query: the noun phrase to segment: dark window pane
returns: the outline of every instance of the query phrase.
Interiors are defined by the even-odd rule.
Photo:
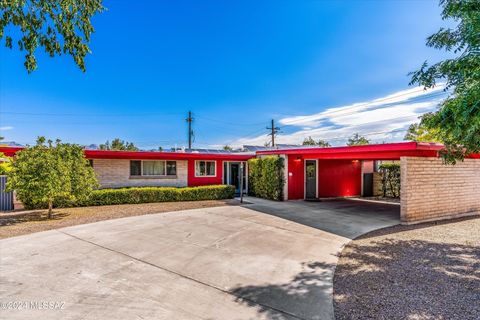
[[[176,175],[176,161],[167,161],[167,175]]]
[[[134,160],[130,161],[130,175],[133,176],[140,176],[141,174],[141,161],[132,161]]]
[[[207,175],[210,176],[214,176],[216,175],[215,170],[215,163],[214,161],[210,161],[206,163],[207,165]]]

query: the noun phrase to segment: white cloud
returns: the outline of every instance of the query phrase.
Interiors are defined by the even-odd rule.
[[[425,90],[421,88],[415,88],[401,91],[370,101],[343,106],[330,108],[315,114],[309,115],[285,117],[279,120],[280,126],[294,128],[293,132],[286,134],[280,134],[277,138],[278,143],[291,144],[300,144],[304,138],[310,136],[315,139],[324,139],[335,145],[344,144],[348,137],[357,132],[375,142],[402,140],[406,129],[411,123],[418,122],[418,117],[427,112],[436,110],[439,104],[448,94],[444,91],[444,85],[439,85],[433,89]],[[268,139],[266,135],[258,135],[260,136],[240,138],[232,144],[238,146],[245,144],[263,145]]]
[[[0,127],[0,131],[4,131],[11,130],[15,127],[11,126],[2,126],[4,127]]]

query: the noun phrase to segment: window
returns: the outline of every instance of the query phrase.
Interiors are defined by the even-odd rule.
[[[141,161],[130,161],[130,175],[133,176],[141,176]]]
[[[176,161],[147,161],[131,160],[130,163],[130,175],[133,176],[176,176]]]
[[[195,176],[201,177],[208,176],[216,176],[216,162],[214,161],[196,161],[195,164]]]
[[[143,161],[142,164],[143,165],[142,170],[142,175],[149,176],[154,176],[165,175],[166,170],[165,165],[165,161]]]

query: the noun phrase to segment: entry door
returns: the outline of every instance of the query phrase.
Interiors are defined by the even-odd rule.
[[[239,177],[240,165],[239,163],[230,163],[230,180],[229,184],[235,186],[235,192],[238,193],[240,192],[240,181]]]
[[[305,190],[306,190],[305,194],[305,198],[308,199],[312,199],[316,198],[317,181],[316,176],[316,169],[317,171],[316,164],[317,162],[314,160],[306,160],[305,165],[305,184],[306,182]]]

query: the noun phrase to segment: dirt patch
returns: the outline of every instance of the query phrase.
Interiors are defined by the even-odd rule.
[[[336,319],[480,319],[480,218],[466,218],[447,222],[422,224],[414,226],[396,226],[372,232],[354,240],[345,247],[342,253],[334,275],[334,305]]]
[[[69,208],[63,208],[55,209],[53,219],[47,219],[47,210],[40,210],[28,211],[20,213],[6,213],[0,214],[0,239],[26,234],[54,229],[112,219],[133,216],[191,209],[240,204],[237,200],[208,200],[206,201],[172,202],[137,204],[116,205],[104,206]]]

